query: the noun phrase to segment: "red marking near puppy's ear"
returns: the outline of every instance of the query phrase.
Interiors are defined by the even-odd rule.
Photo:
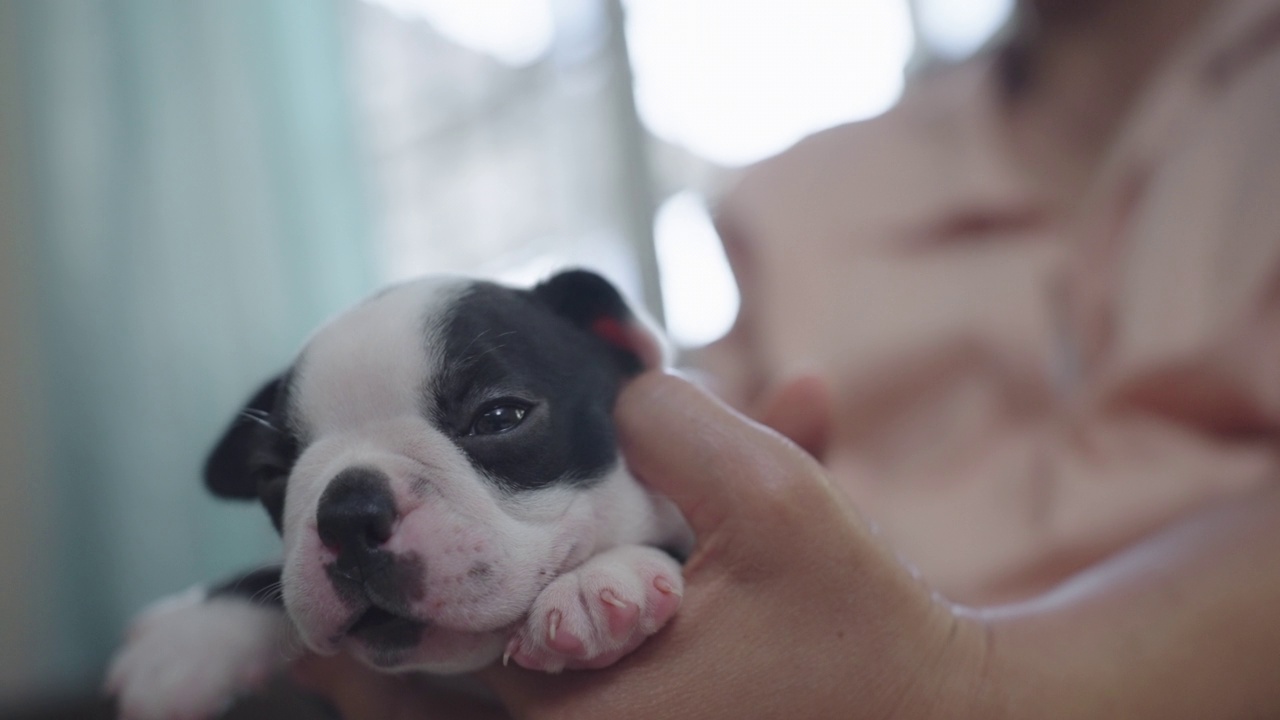
[[[611,316],[601,316],[592,321],[590,328],[593,333],[610,344],[620,349],[630,352],[635,352],[630,334],[619,320]]]

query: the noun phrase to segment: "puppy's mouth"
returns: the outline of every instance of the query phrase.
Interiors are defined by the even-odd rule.
[[[407,648],[418,644],[427,627],[427,623],[413,618],[395,614],[375,605],[371,605],[363,611],[356,613],[341,635],[371,647],[385,650]]]

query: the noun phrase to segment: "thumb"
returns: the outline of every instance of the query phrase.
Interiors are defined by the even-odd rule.
[[[779,492],[801,483],[795,481],[821,475],[813,459],[784,436],[749,419],[686,380],[660,371],[640,375],[622,389],[614,411],[621,449],[631,471],[650,488],[677,504],[699,539],[707,538],[731,518],[749,520],[774,511],[779,501]]]
[[[828,386],[818,375],[805,374],[795,377],[777,386],[765,395],[752,414],[756,420],[786,436],[815,458],[821,462],[826,452],[830,439],[832,424],[832,403]]]

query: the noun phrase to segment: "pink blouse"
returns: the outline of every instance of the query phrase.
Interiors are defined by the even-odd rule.
[[[710,356],[732,359],[719,365],[730,398],[744,404],[786,378],[815,371],[828,381],[835,400],[835,432],[825,463],[884,535],[943,593],[966,602],[1003,602],[1041,589],[1206,503],[1280,478],[1280,59],[1280,0],[1238,0],[1226,4],[1171,60],[1133,109],[1075,218],[1052,220],[1002,140],[990,63],[978,61],[921,79],[896,109],[877,119],[827,130],[748,170],[723,203],[718,220],[744,296],[739,325]]]

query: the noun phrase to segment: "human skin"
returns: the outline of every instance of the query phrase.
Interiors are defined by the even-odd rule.
[[[617,421],[625,455],[638,476],[682,506],[699,537],[687,566],[685,601],[672,623],[611,669],[553,676],[497,666],[480,674],[516,718],[738,718],[742,717],[885,718],[1248,718],[1280,714],[1280,565],[1280,485],[1202,511],[1035,600],[996,609],[965,609],[935,596],[885,547],[808,454],[778,433],[743,417],[680,378],[653,372],[634,381],[618,400]],[[339,661],[310,660],[303,674],[328,694],[347,718],[428,718],[440,695],[406,679],[383,676]],[[778,407],[821,400],[820,384],[804,379],[779,394]],[[464,709],[475,717],[501,717],[477,705]]]

